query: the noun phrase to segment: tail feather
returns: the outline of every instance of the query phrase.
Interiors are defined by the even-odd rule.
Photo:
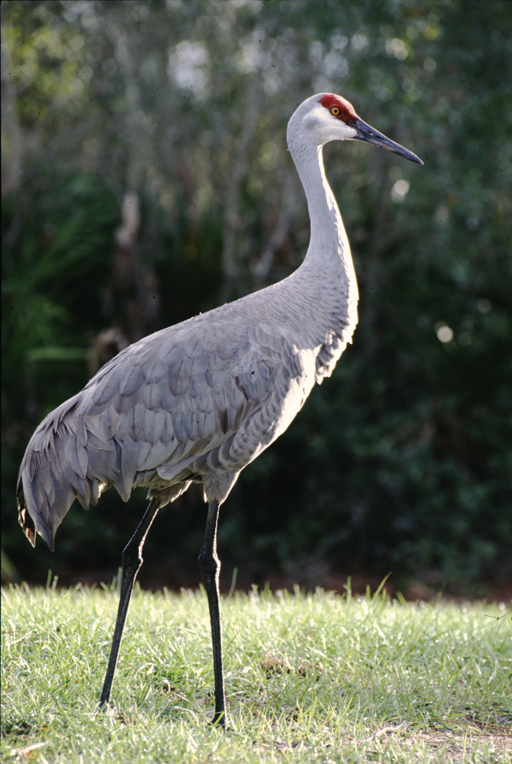
[[[35,513],[31,508],[36,507],[30,483],[27,485],[22,476],[19,483],[17,495],[18,503],[18,515],[20,524],[25,534],[34,548],[36,544],[36,533],[39,533],[53,552],[54,547],[54,540],[55,534],[52,529],[41,515],[36,508]]]
[[[34,548],[36,544],[36,529],[33,521],[29,513],[28,513],[21,481],[18,485],[17,493],[18,515],[19,522],[27,538]]]
[[[94,416],[85,418],[79,408],[82,394],[78,394],[51,413],[38,427],[30,440],[19,472],[17,497],[18,501],[19,521],[30,543],[35,546],[37,533],[41,536],[53,551],[56,531],[76,498],[85,510],[91,503],[96,504],[102,491],[113,485],[122,486],[120,493],[125,501],[129,498],[133,476],[137,466],[135,454],[132,454],[132,462],[129,480],[121,477],[121,447],[116,440],[109,440],[107,432],[110,428],[109,418],[99,423]]]
[[[87,468],[87,456],[80,437],[69,424],[69,417],[73,415],[78,396],[75,396],[47,417],[36,430],[29,444],[20,468],[17,493],[19,521],[30,543],[35,546],[37,533],[41,536],[53,551],[56,532],[76,497],[87,510],[91,496],[91,486],[92,480],[86,476]],[[92,489],[94,497],[99,493],[97,487]]]

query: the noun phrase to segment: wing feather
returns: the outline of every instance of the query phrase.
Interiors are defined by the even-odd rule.
[[[163,379],[157,382],[152,381],[143,385],[141,389],[141,398],[144,405],[148,410],[158,410],[162,407],[167,394],[169,391]]]
[[[129,370],[128,368],[126,375],[121,378],[118,389],[122,396],[133,396],[139,389],[144,380],[143,372],[141,368],[135,364]]]
[[[234,313],[234,319],[226,323],[225,310],[205,315],[150,336],[123,351],[97,373],[81,392],[50,415],[34,433],[21,468],[23,499],[20,504],[20,517],[27,510],[37,529],[49,543],[75,497],[85,506],[98,500],[101,490],[113,484],[126,502],[135,484],[149,485],[155,496],[162,492],[163,501],[175,498],[182,490],[170,490],[174,479],[187,486],[197,470],[240,469],[271,441],[273,429],[272,417],[279,418],[279,405],[293,372],[289,372],[279,388],[277,382],[279,369],[296,365],[291,346],[276,329],[256,327],[245,316]]]
[[[189,385],[190,379],[185,372],[185,366],[186,360],[182,355],[179,360],[170,365],[168,371],[168,382],[171,393],[176,396],[182,396],[187,392]]]

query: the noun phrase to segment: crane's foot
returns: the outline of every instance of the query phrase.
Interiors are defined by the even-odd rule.
[[[220,712],[215,712],[213,718],[210,723],[215,727],[217,727],[225,731],[227,730],[229,726],[228,724],[227,715],[225,711]]]

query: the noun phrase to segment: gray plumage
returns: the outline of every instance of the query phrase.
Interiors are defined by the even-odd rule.
[[[20,470],[20,521],[29,539],[35,544],[34,528],[53,549],[55,532],[76,497],[86,509],[91,501],[95,505],[102,491],[113,485],[126,502],[135,486],[145,486],[162,507],[180,495],[194,481],[203,481],[206,498],[224,501],[242,468],[248,464],[285,429],[302,406],[314,383],[330,372],[351,334],[355,321],[340,316],[339,286],[330,280],[327,295],[311,277],[310,269],[304,266],[286,280],[261,291],[151,335],[125,349],[99,371],[81,392],[60,406],[41,423],[30,442]]]
[[[202,481],[206,500],[224,501],[240,472],[288,427],[314,386],[331,373],[357,324],[357,287],[350,249],[338,207],[325,177],[321,146],[331,140],[357,139],[368,141],[420,163],[417,157],[360,121],[350,104],[341,97],[321,93],[304,101],[290,119],[287,134],[289,148],[305,189],[311,222],[311,239],[305,259],[297,271],[279,283],[144,338],[121,352],[95,375],[81,392],[60,406],[40,424],[29,443],[19,474],[18,502],[20,523],[33,546],[38,532],[53,549],[55,533],[76,497],[85,508],[96,503],[102,492],[113,485],[126,502],[135,486],[147,486],[151,497],[162,507],[185,491],[191,482]]]
[[[296,272],[278,284],[154,334],[130,346],[102,368],[85,388],[47,417],[33,434],[20,469],[18,499],[20,524],[33,545],[38,532],[53,549],[56,530],[76,497],[84,507],[97,502],[101,492],[113,485],[126,502],[135,486],[148,486],[150,505],[124,551],[119,610],[99,707],[109,702],[126,616],[147,533],[159,509],[185,491],[192,482],[202,482],[208,507],[205,534],[199,558],[208,597],[212,634],[215,686],[214,723],[226,727],[227,721],[223,676],[219,595],[219,561],[216,542],[219,509],[242,470],[288,427],[315,385],[331,374],[357,323],[357,287],[350,249],[338,208],[325,176],[321,147],[330,140],[363,139],[421,164],[419,158],[362,122],[346,99],[330,94],[320,94],[308,99],[297,108],[288,124],[287,143],[305,189],[311,223],[311,237],[305,260]]]

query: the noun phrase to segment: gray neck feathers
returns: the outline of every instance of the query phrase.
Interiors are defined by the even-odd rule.
[[[315,302],[315,320],[322,336],[331,337],[335,345],[338,338],[343,344],[350,341],[357,322],[358,288],[349,243],[336,201],[326,178],[323,161],[322,147],[313,144],[307,140],[301,125],[291,122],[288,129],[288,145],[306,194],[311,226],[310,242],[305,260],[296,273],[297,279],[304,282],[305,287]]]

